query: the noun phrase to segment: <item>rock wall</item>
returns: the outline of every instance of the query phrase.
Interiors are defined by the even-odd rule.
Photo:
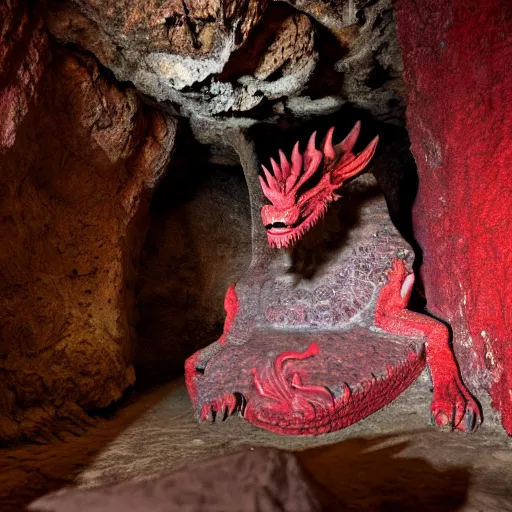
[[[419,190],[414,215],[416,235],[425,254],[422,273],[430,312],[452,324],[453,343],[464,380],[475,390],[485,388],[489,390],[494,408],[501,412],[503,426],[512,435],[512,236],[512,68],[512,3],[498,0],[426,0],[419,7],[413,2],[397,1],[398,34],[402,46],[407,94],[407,121],[419,175]]]
[[[140,91],[159,102],[161,107],[188,117],[237,116],[230,121],[237,124],[242,116],[248,123],[288,115],[300,117],[333,113],[348,104],[369,110],[382,121],[403,124],[403,109],[400,53],[396,37],[392,0],[326,2],[322,0],[294,1],[230,0],[147,2],[143,0],[46,0],[45,20],[52,35],[63,44],[71,43],[91,52],[122,81],[131,81]]]
[[[251,262],[251,222],[248,191],[243,172],[239,167],[214,166],[198,156],[198,148],[185,143],[180,135],[169,171],[154,195],[151,207],[151,223],[141,255],[137,287],[138,339],[135,356],[135,367],[138,380],[151,381],[182,375],[185,361],[193,352],[216,340],[222,334],[225,317],[224,296],[229,286],[240,279]]]
[[[0,366],[0,440],[21,437],[43,440],[51,436],[55,420],[70,431],[79,432],[83,421],[88,421],[82,410],[107,405],[118,398],[134,382],[133,355],[135,267],[146,229],[146,213],[149,193],[165,169],[174,141],[174,122],[142,104],[133,90],[114,84],[99,68],[93,58],[78,55],[50,44],[38,16],[25,9],[23,2],[0,2],[0,158],[3,164],[0,179]]]

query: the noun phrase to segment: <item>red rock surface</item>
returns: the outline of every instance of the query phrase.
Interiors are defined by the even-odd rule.
[[[424,262],[422,270],[429,310],[452,325],[454,347],[464,379],[473,389],[486,388],[490,391],[493,406],[501,412],[503,426],[512,435],[512,214],[512,109],[512,3],[498,0],[483,2],[476,0],[427,0],[419,5],[401,0],[397,4],[397,20],[405,68],[404,77],[408,94],[407,117],[413,151],[419,170],[420,184],[415,210],[416,235],[424,251]]]
[[[37,85],[43,72],[47,55],[48,39],[42,27],[42,21],[36,17],[29,17],[23,1],[14,0],[10,2],[0,2],[0,142],[0,148],[13,146],[17,127],[27,112],[29,104],[35,93]]]
[[[1,78],[0,179],[0,371],[0,438],[8,439],[23,436],[38,439],[50,438],[53,419],[62,421],[65,428],[79,432],[84,409],[103,407],[115,400],[135,381],[132,360],[135,265],[145,232],[145,214],[149,192],[164,169],[174,141],[174,124],[161,114],[142,105],[133,89],[121,88],[104,78],[92,58],[77,56],[66,50],[50,49],[44,31],[16,3],[1,4],[2,34],[0,61]]]

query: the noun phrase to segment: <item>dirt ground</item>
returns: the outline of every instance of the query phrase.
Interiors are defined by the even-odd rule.
[[[19,445],[0,450],[0,511],[20,510],[39,496],[68,485],[93,486],[144,478],[174,471],[191,462],[260,446],[269,446],[296,451],[302,464],[320,482],[356,510],[398,510],[384,504],[401,503],[399,510],[446,511],[512,511],[512,441],[499,426],[499,419],[484,405],[485,422],[478,432],[471,434],[441,431],[429,424],[430,393],[426,377],[422,376],[409,390],[387,407],[357,424],[338,432],[316,437],[281,436],[258,429],[235,416],[219,424],[196,424],[183,381],[177,381],[153,390],[135,394],[108,418],[101,419],[82,437],[65,436],[62,440],[46,445]]]

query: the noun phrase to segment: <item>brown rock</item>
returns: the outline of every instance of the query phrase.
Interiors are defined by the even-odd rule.
[[[308,17],[304,15],[295,15],[286,19],[276,34],[274,42],[270,46],[255,71],[254,76],[258,79],[263,80],[267,79],[270,75],[279,69],[282,70],[283,75],[293,72],[298,63],[302,61],[312,59],[314,51],[314,30]]]
[[[251,29],[260,19],[266,7],[267,1],[245,0],[196,0],[192,1],[174,0],[167,1],[157,0],[144,1],[138,0],[79,0],[74,4],[90,19],[95,21],[102,30],[104,39],[111,37],[115,42],[128,41],[135,50],[176,52],[182,55],[199,56],[207,56],[216,50],[216,46],[232,28],[237,28],[240,38],[239,43],[243,42]]]
[[[108,487],[93,489],[67,489],[48,495],[30,505],[29,510],[58,512],[72,510],[79,512],[112,512],[130,510],[137,512],[151,510],[164,512],[179,510],[221,510],[235,512],[270,512],[274,511],[309,512],[324,510],[341,510],[335,503],[335,499],[304,472],[294,454],[275,449],[259,448],[252,451],[245,451],[204,462],[189,465],[189,467],[174,474],[148,480],[127,482]]]
[[[48,39],[42,27],[42,19],[33,16],[29,17],[23,1],[14,0],[10,2],[0,2],[0,144],[0,148],[13,146],[15,139],[16,129],[23,119],[35,94],[36,88],[43,72],[47,55]]]
[[[91,52],[122,81],[131,81],[139,91],[158,101],[163,108],[186,117],[203,119],[224,116],[231,128],[243,120],[247,126],[259,120],[275,121],[285,113],[299,118],[334,113],[347,103],[366,110],[382,121],[403,125],[402,64],[396,37],[392,0],[369,2],[363,0],[334,2],[297,0],[285,2],[248,0],[152,1],[46,0],[46,24],[60,43],[71,43]],[[195,136],[213,144],[214,133],[208,138],[202,129],[193,128]],[[216,148],[217,154],[229,152],[225,145]],[[243,118],[230,115],[243,112]]]
[[[113,69],[119,77],[146,84],[146,88],[157,87],[155,80],[168,80],[177,90],[207,78],[209,74],[220,72],[232,51],[244,42],[253,26],[260,21],[269,1],[243,0],[190,1],[174,0],[166,2],[155,0],[148,2],[137,0],[80,0],[76,2],[51,2],[46,21],[51,33],[62,42],[72,42],[94,52],[103,64]],[[152,95],[160,97],[153,90]]]
[[[144,216],[149,191],[162,173],[174,141],[174,124],[161,114],[142,105],[132,88],[121,89],[102,76],[94,60],[56,49],[43,74],[29,73],[24,90],[34,89],[31,105],[27,99],[24,118],[10,124],[11,136],[0,150],[3,167],[0,179],[0,232],[3,242],[0,253],[0,387],[3,391],[0,406],[0,437],[11,438],[21,435],[44,440],[53,434],[52,420],[62,420],[70,430],[84,422],[83,409],[105,406],[117,399],[135,379],[132,364],[134,267],[145,231]],[[17,109],[17,104],[3,103],[5,109]]]

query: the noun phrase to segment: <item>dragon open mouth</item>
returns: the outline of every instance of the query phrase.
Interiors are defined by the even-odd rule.
[[[281,232],[284,228],[285,232],[292,228],[283,222],[274,222],[274,223],[266,225],[265,228],[270,231],[270,230],[278,232]]]
[[[275,222],[265,225],[269,246],[279,248],[285,248],[290,246],[302,238],[323,216],[327,208],[329,201],[317,204],[315,210],[308,215],[304,217],[297,223],[293,225],[289,225],[283,222]]]

